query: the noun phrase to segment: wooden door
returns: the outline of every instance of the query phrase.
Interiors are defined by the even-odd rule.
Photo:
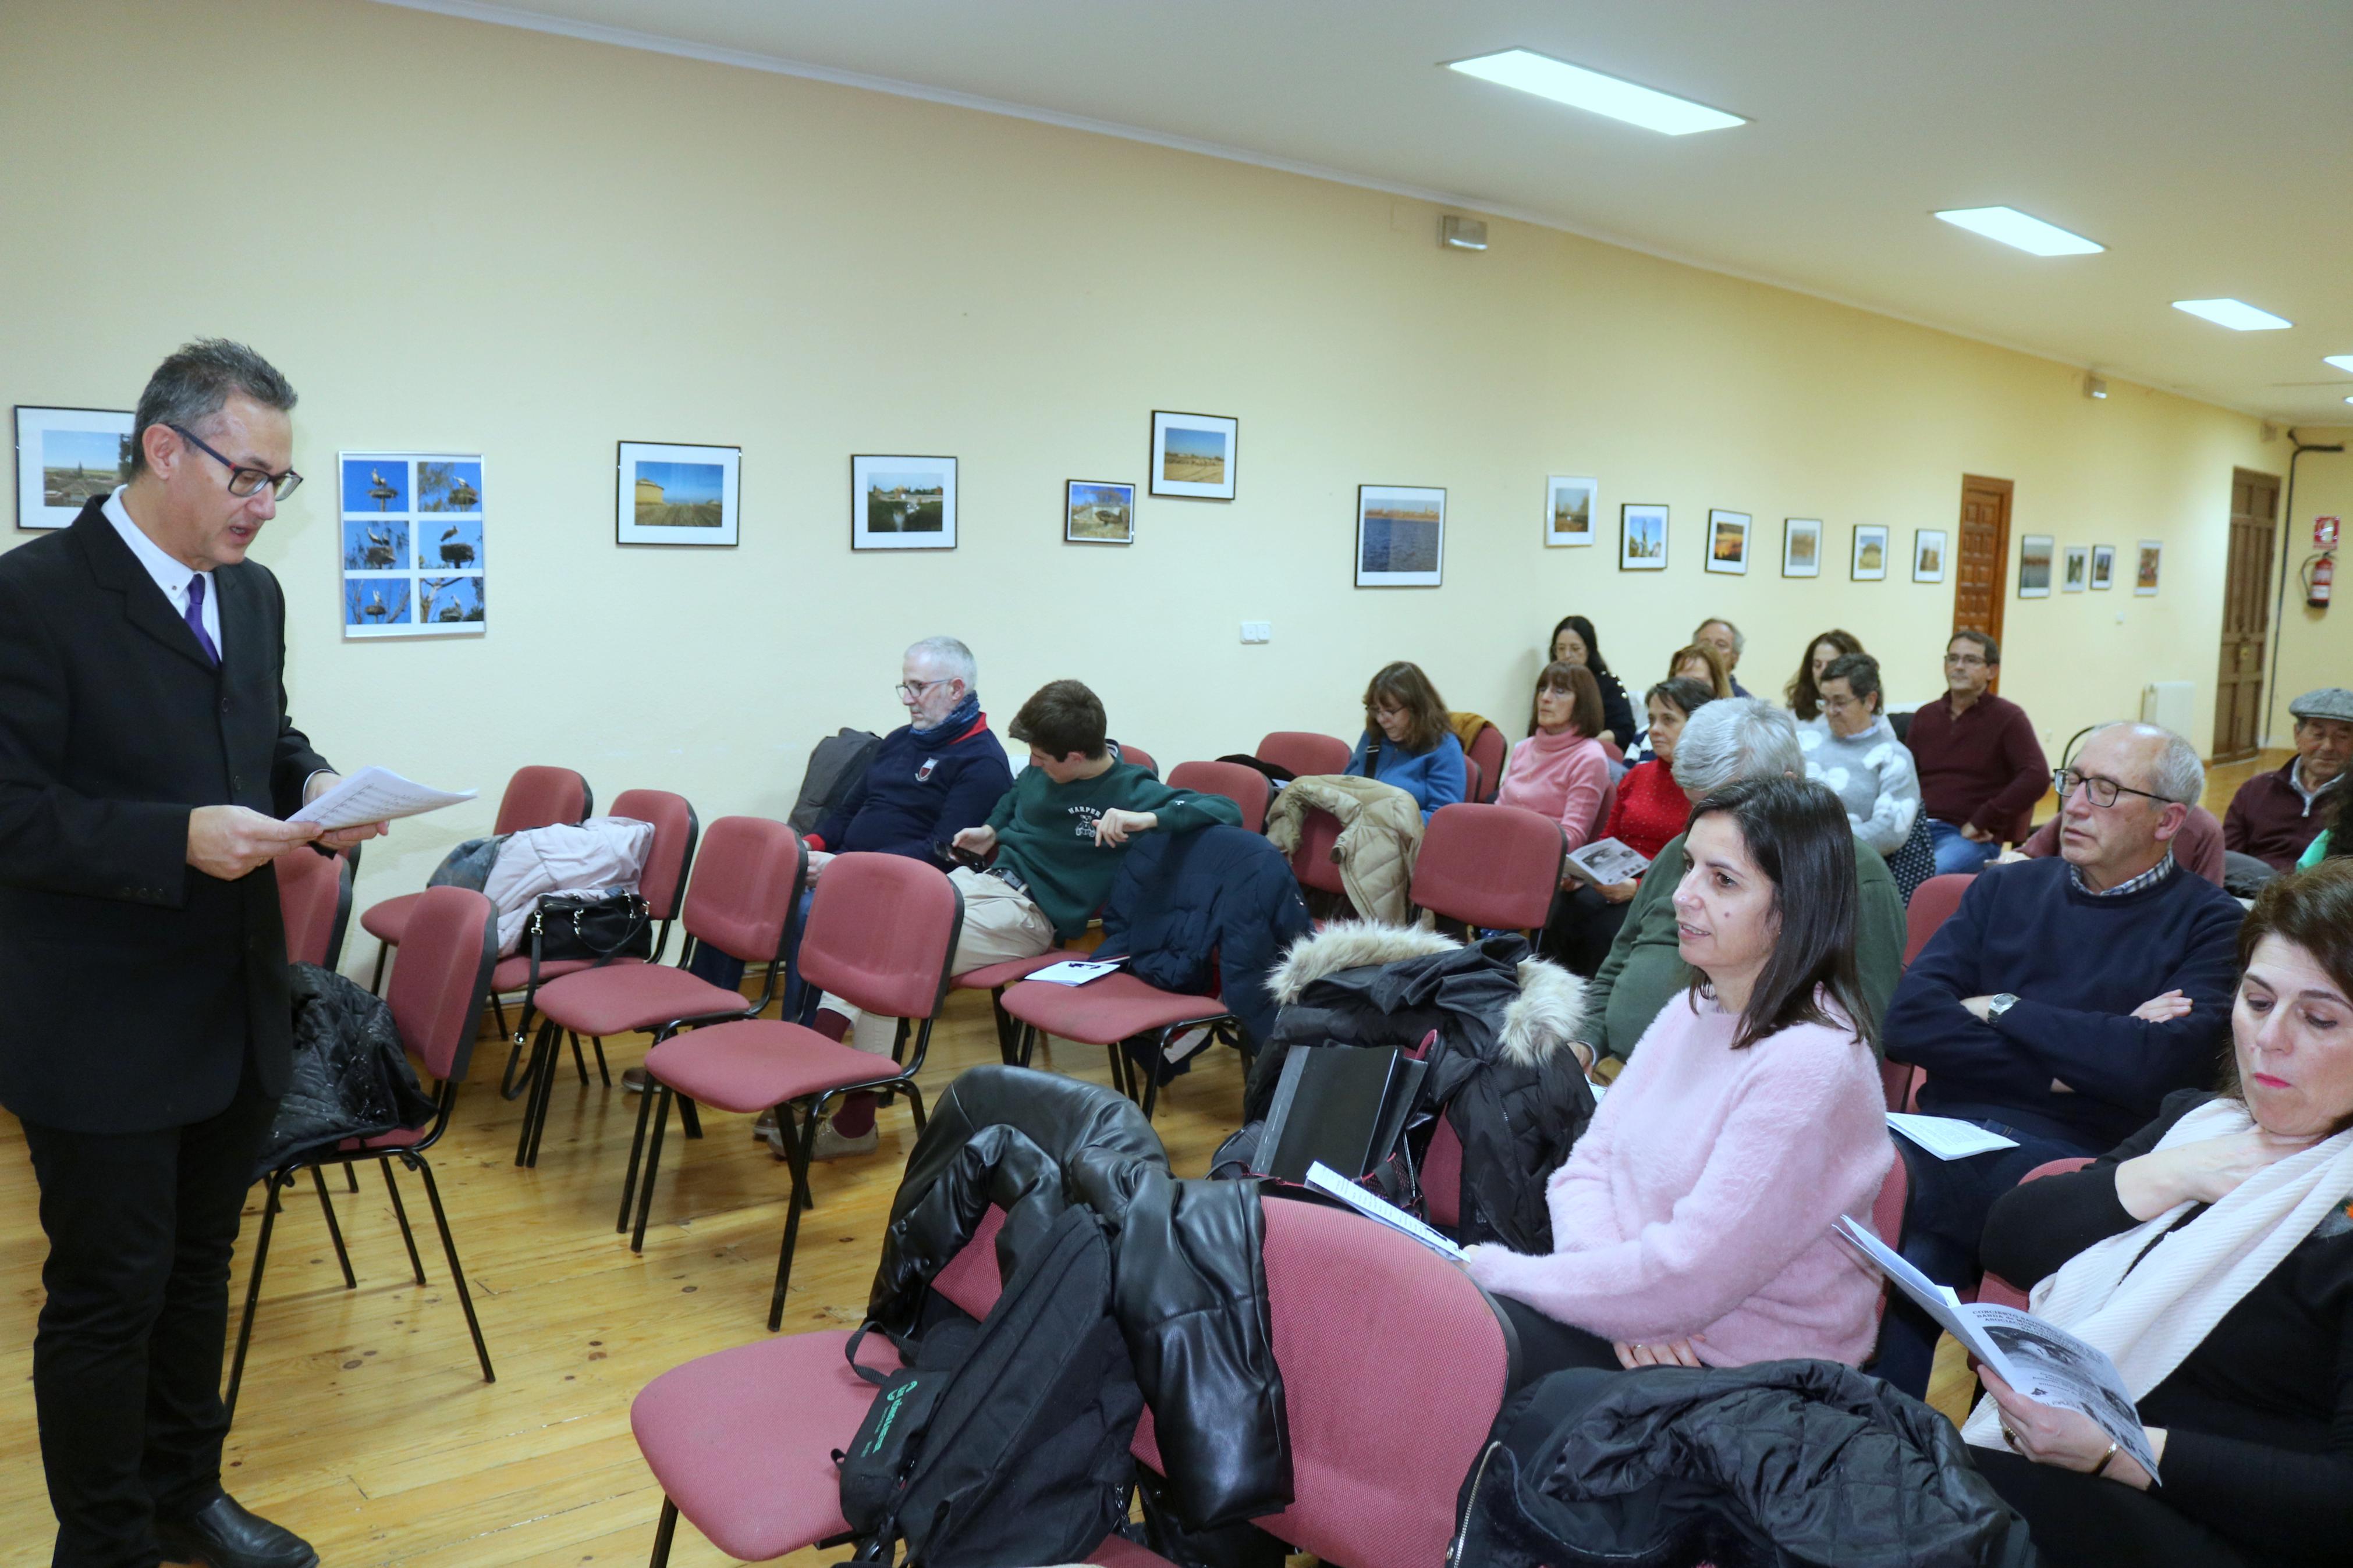
[[[1952,631],[1973,627],[2000,640],[2008,590],[2009,544],[2012,480],[1965,475],[1956,548],[1951,552],[1956,586]],[[1999,692],[1999,668],[1989,689]]]
[[[2276,541],[2279,481],[2275,477],[2234,468],[2212,748],[2213,761],[2221,762],[2253,757],[2262,741],[2262,695],[2271,605],[2269,585]]]

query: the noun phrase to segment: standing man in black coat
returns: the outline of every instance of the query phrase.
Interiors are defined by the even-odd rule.
[[[174,353],[153,375],[137,406],[132,479],[60,531],[0,556],[0,1102],[20,1118],[40,1188],[40,1218],[50,1245],[32,1366],[47,1487],[58,1520],[56,1568],[152,1568],[163,1552],[227,1568],[305,1568],[318,1558],[298,1537],[242,1510],[219,1484],[226,1415],[218,1391],[231,1255],[251,1171],[289,1075],[292,1030],[274,858],[312,842],[336,847],[384,831],[381,823],[332,834],[280,820],[337,781],[285,713],[283,595],[270,572],[244,557],[300,477],[290,469],[292,387],[243,345],[206,340]]]

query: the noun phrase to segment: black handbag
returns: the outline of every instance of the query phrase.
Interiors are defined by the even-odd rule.
[[[587,960],[601,964],[620,957],[651,958],[653,951],[653,926],[647,900],[635,890],[611,889],[592,896],[548,895],[540,899],[526,927],[533,966],[554,962]]]

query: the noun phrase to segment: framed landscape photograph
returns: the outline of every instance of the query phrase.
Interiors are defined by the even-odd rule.
[[[617,543],[625,545],[659,544],[733,547],[738,542],[741,447],[620,441],[617,445]]]
[[[1709,514],[1710,536],[1704,568],[1707,573],[1729,574],[1746,574],[1752,519],[1748,514],[1715,508]]]
[[[1811,578],[1820,576],[1822,522],[1818,520],[1792,518],[1785,520],[1785,538],[1782,576],[1794,578]]]
[[[1148,470],[1150,496],[1231,500],[1235,495],[1238,426],[1236,418],[1179,412],[1154,411]]]
[[[1441,579],[1446,492],[1443,489],[1360,485],[1357,513],[1355,584],[1358,588],[1439,586]]]
[[[1546,546],[1590,546],[1593,542],[1592,515],[1598,490],[1598,481],[1588,477],[1549,476],[1547,482],[1547,505],[1545,537]]]
[[[1135,486],[1125,482],[1066,480],[1065,542],[1125,545],[1134,542]]]
[[[2137,562],[2134,592],[2137,596],[2153,596],[2158,593],[2163,542],[2142,540],[2137,542]]]
[[[2089,575],[2089,546],[2074,545],[2064,548],[2062,591],[2065,593],[2079,593],[2086,590]]]
[[[1669,509],[1665,504],[1625,503],[1621,505],[1620,571],[1663,571],[1667,563]]]
[[[16,526],[23,530],[58,529],[69,525],[90,499],[105,497],[129,478],[134,414],[131,411],[17,405],[15,409],[16,494]]]
[[[956,458],[952,456],[853,455],[851,461],[851,524],[853,551],[954,549],[956,545]]]
[[[2055,542],[2051,536],[2027,535],[2022,537],[2018,589],[2018,596],[2024,598],[2047,597],[2051,594]]]
[[[1854,581],[1883,581],[1886,578],[1889,530],[1885,525],[1856,525],[1853,533],[1850,578]]]
[[[2113,545],[2096,544],[2092,547],[2091,577],[2090,586],[2093,591],[2106,591],[2112,588],[2116,549]]]
[[[1915,583],[1942,583],[1945,579],[1945,531],[1940,528],[1916,528],[1912,531],[1912,580]]]

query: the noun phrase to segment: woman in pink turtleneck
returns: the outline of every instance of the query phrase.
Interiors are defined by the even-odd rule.
[[[1875,1057],[1852,1021],[1862,1016],[1852,942],[1858,897],[1846,812],[1831,792],[1807,781],[1779,778],[1738,783],[1698,802],[1686,839],[1687,865],[1674,896],[1681,956],[1699,973],[1692,990],[1662,1009],[1548,1190],[1555,1252],[1523,1256],[1489,1244],[1470,1249],[1471,1276],[1500,1298],[1520,1333],[1524,1382],[1567,1366],[1735,1365],[1781,1358],[1820,1358],[1859,1365],[1873,1347],[1879,1279],[1831,1237],[1841,1215],[1865,1221],[1894,1159]]]
[[[1510,751],[1496,799],[1499,804],[1523,806],[1560,823],[1572,852],[1594,837],[1609,781],[1609,759],[1596,737],[1603,726],[1601,696],[1594,675],[1582,666],[1556,661],[1546,666],[1537,678],[1532,732]]]

